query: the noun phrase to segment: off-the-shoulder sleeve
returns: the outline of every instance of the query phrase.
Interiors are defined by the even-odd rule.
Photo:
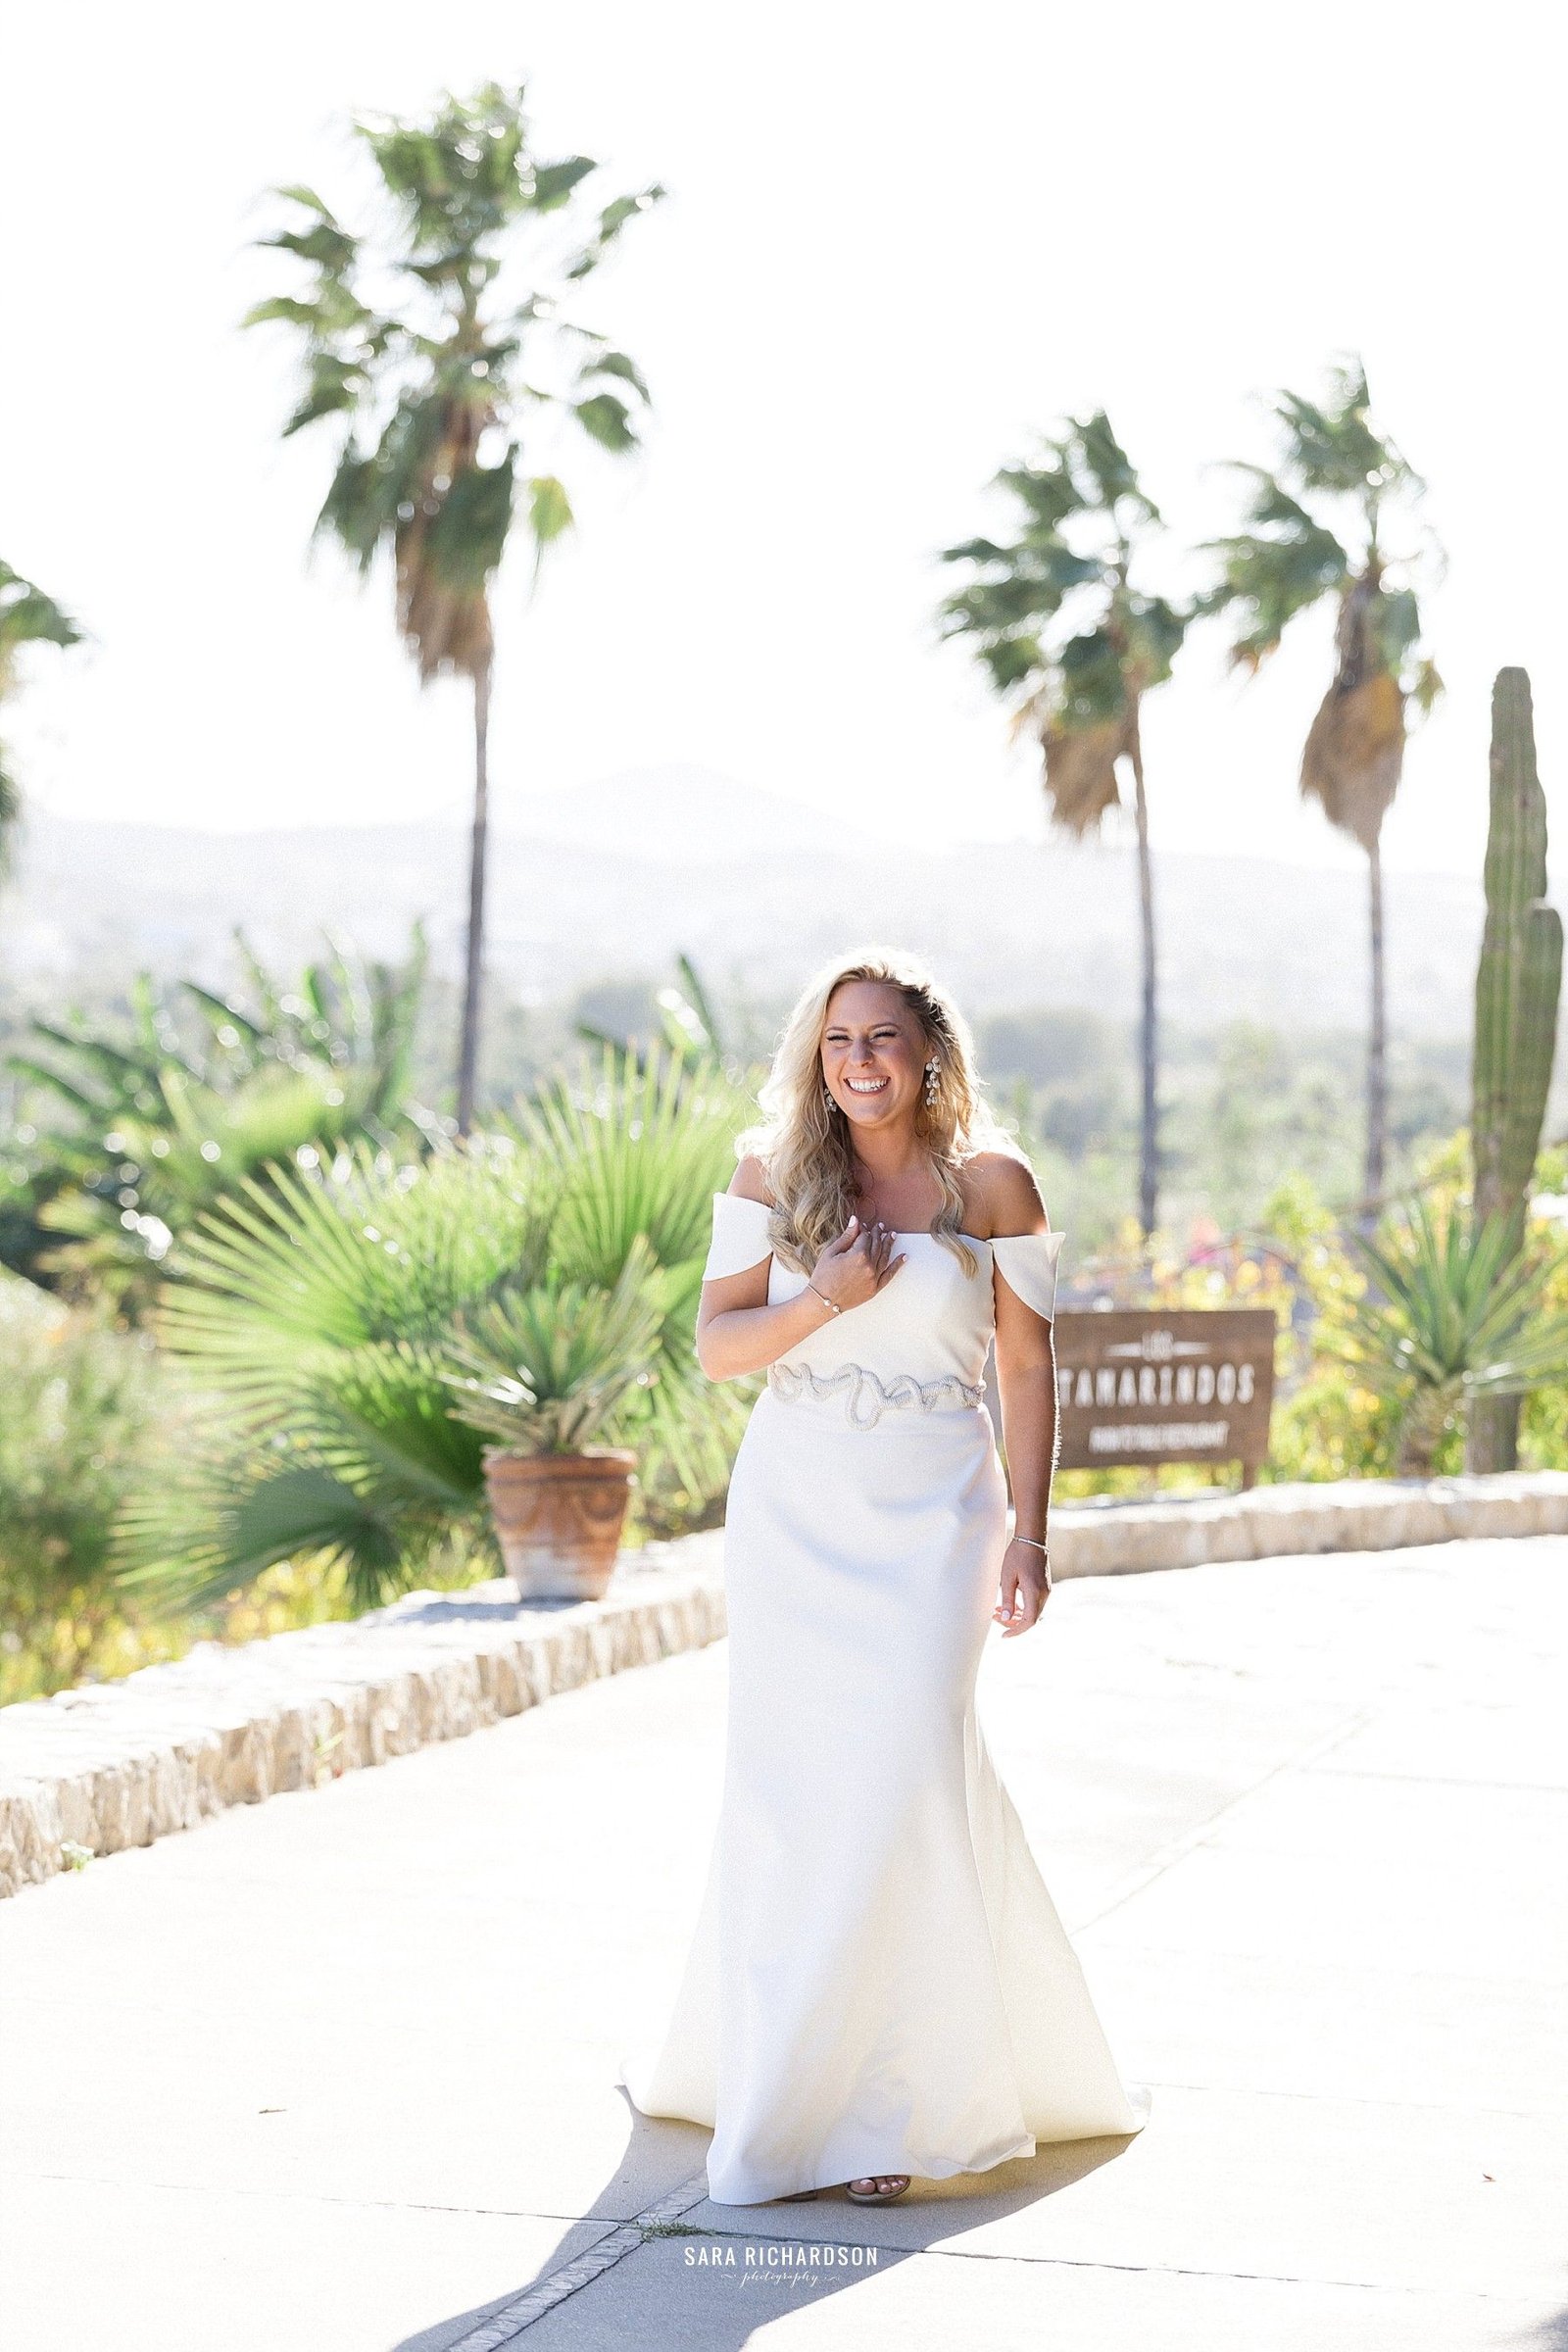
[[[730,1194],[714,1194],[711,1243],[702,1278],[706,1281],[724,1278],[759,1264],[771,1253],[767,1230],[769,1211],[765,1203]]]
[[[1061,1230],[1033,1235],[994,1237],[991,1244],[994,1261],[1013,1292],[1046,1320],[1054,1319],[1058,1256],[1065,1237]]]

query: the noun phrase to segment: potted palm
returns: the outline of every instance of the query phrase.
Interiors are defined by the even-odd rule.
[[[646,1237],[636,1236],[612,1289],[564,1278],[559,1270],[503,1286],[463,1324],[447,1348],[456,1415],[493,1440],[483,1452],[485,1482],[497,1542],[521,1600],[602,1598],[615,1565],[637,1456],[618,1443],[629,1403],[654,1378],[664,1327],[663,1276]]]
[[[163,1290],[158,1330],[212,1407],[173,1476],[140,1484],[119,1514],[120,1572],[172,1606],[204,1606],[244,1589],[279,1560],[310,1559],[342,1571],[356,1610],[380,1607],[463,1555],[488,1513],[485,1444],[551,1463],[521,1483],[561,1484],[563,1456],[633,1447],[645,1515],[669,1533],[701,1520],[723,1491],[749,1404],[738,1384],[706,1381],[691,1346],[715,1192],[726,1182],[745,1103],[718,1068],[656,1051],[640,1068],[607,1051],[600,1065],[554,1078],[482,1136],[401,1164],[366,1140],[312,1172],[270,1165],[179,1233],[179,1279]],[[592,1304],[615,1291],[633,1254],[660,1269],[650,1281],[661,1331],[650,1365],[645,1317]],[[589,1475],[618,1517],[627,1485],[625,1461]],[[454,1359],[453,1340],[480,1350],[480,1365]],[[607,1360],[597,1367],[589,1341],[597,1328]],[[479,1427],[459,1416],[459,1401],[480,1412]]]

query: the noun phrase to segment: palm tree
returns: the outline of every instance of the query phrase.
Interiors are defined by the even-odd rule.
[[[374,163],[388,205],[374,234],[354,234],[311,188],[280,188],[299,223],[262,241],[309,267],[308,290],[258,303],[244,323],[286,322],[303,343],[306,388],[283,436],[329,418],[348,427],[316,530],[336,539],[367,574],[383,549],[392,554],[397,622],[424,684],[445,671],[470,680],[474,707],[475,769],[464,1004],[457,1091],[459,1131],[472,1125],[479,1032],[488,807],[487,744],[494,657],[490,587],[506,549],[521,491],[536,578],[543,554],[573,522],[567,491],[556,473],[524,471],[542,413],[562,410],[597,444],[617,455],[636,447],[631,406],[648,398],[635,363],[564,308],[630,220],[664,193],[658,185],[590,208],[583,184],[601,168],[585,155],[544,162],[532,150],[521,91],[488,84],[466,100],[446,95],[428,121],[360,118],[353,126]]]
[[[16,687],[16,657],[24,645],[41,642],[65,648],[80,642],[80,630],[47,594],[0,560],[0,702]],[[20,809],[20,793],[6,758],[4,745],[0,743],[0,881],[8,871],[11,845]]]
[[[1357,841],[1368,856],[1371,981],[1364,1188],[1371,1214],[1384,1187],[1387,1128],[1387,1036],[1381,826],[1401,780],[1408,701],[1427,712],[1443,689],[1436,667],[1422,652],[1420,606],[1411,580],[1420,553],[1414,545],[1393,552],[1383,538],[1390,514],[1408,524],[1426,486],[1390,440],[1372,425],[1365,368],[1355,360],[1334,369],[1322,404],[1283,390],[1270,406],[1281,436],[1276,467],[1239,466],[1251,482],[1243,530],[1209,545],[1220,558],[1220,581],[1200,601],[1200,610],[1232,615],[1231,663],[1255,674],[1297,614],[1332,599],[1337,609],[1334,677],[1305,738],[1299,772],[1301,794],[1319,803],[1330,822]]]
[[[1018,511],[1018,536],[1004,544],[977,538],[946,551],[942,560],[970,566],[971,579],[940,608],[944,636],[969,638],[999,694],[1015,699],[1014,731],[1036,735],[1044,755],[1044,787],[1053,821],[1076,838],[1098,831],[1109,809],[1122,805],[1121,763],[1130,771],[1136,828],[1142,949],[1140,1218],[1146,1238],[1156,1225],[1158,1184],[1156,970],[1152,877],[1141,734],[1143,697],[1169,677],[1187,619],[1169,601],[1135,588],[1130,574],[1146,534],[1161,522],[1102,412],[1069,422],[1061,437],[1046,442],[1041,463],[1004,468],[995,485],[1010,494]]]

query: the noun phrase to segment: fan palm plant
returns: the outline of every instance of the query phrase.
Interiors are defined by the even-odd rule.
[[[0,560],[0,703],[15,689],[18,655],[24,646],[42,642],[66,649],[80,642],[81,633],[74,622],[46,593]],[[20,792],[9,765],[4,746],[0,743],[0,880],[8,870],[11,844],[20,810]]]
[[[456,1534],[482,1534],[485,1431],[455,1409],[478,1346],[511,1356],[505,1373],[562,1432],[575,1404],[602,1414],[654,1474],[699,1499],[722,1486],[737,1426],[737,1399],[699,1376],[691,1339],[714,1192],[728,1176],[738,1108],[717,1072],[704,1091],[677,1084],[673,1062],[638,1075],[609,1065],[588,1101],[557,1082],[506,1129],[397,1168],[362,1146],[346,1164],[309,1174],[281,1169],[245,1185],[183,1243],[184,1281],[167,1295],[159,1322],[165,1343],[211,1394],[210,1446],[179,1480],[130,1503],[122,1530],[126,1577],[187,1604],[221,1597],[278,1559],[315,1551],[342,1559],[362,1606],[385,1597]],[[617,1347],[629,1373],[620,1381],[608,1360]]]
[[[631,1440],[647,1459],[644,1485],[667,1490],[671,1503],[720,1493],[744,1415],[739,1390],[706,1382],[693,1394],[693,1338],[712,1217],[712,1199],[733,1173],[733,1138],[747,1117],[746,1100],[718,1062],[655,1048],[638,1067],[607,1044],[586,1085],[558,1073],[520,1106],[514,1132],[519,1149],[549,1175],[559,1203],[551,1241],[555,1258],[568,1276],[610,1288],[642,1234],[668,1277],[655,1381],[635,1396]]]
[[[490,591],[522,501],[536,574],[545,550],[572,525],[571,502],[559,474],[530,470],[536,422],[547,408],[563,413],[596,444],[618,456],[637,446],[632,408],[648,396],[634,361],[571,315],[569,303],[632,220],[664,193],[657,186],[591,204],[585,185],[601,168],[585,155],[546,161],[534,152],[520,91],[488,84],[466,100],[447,95],[427,121],[367,117],[354,124],[379,179],[387,219],[378,233],[356,233],[310,188],[282,188],[299,223],[262,242],[307,266],[307,290],[261,302],[245,323],[285,322],[302,342],[306,386],[284,437],[327,419],[348,429],[316,529],[337,540],[366,574],[384,550],[391,556],[398,626],[424,685],[444,671],[467,678],[473,697],[475,762],[464,1005],[457,1087],[459,1132],[472,1126],[480,1013],[488,808],[488,731],[495,654]]]
[[[1152,874],[1141,728],[1144,698],[1169,677],[1187,620],[1171,602],[1133,584],[1133,566],[1160,518],[1102,411],[1046,444],[1041,463],[1007,466],[995,478],[1013,503],[1018,530],[1008,541],[976,538],[945,551],[943,561],[966,566],[972,576],[940,608],[943,634],[970,641],[996,691],[1014,702],[1014,733],[1031,733],[1043,748],[1045,793],[1054,823],[1077,838],[1099,831],[1109,809],[1122,806],[1121,769],[1129,771],[1135,827],[1142,953],[1140,1217],[1146,1237],[1156,1223],[1158,1183],[1156,956]]]
[[[567,1280],[553,1268],[538,1282],[506,1281],[471,1316],[461,1317],[445,1351],[452,1364],[453,1409],[458,1417],[501,1446],[528,1453],[569,1453],[618,1433],[618,1415],[634,1388],[650,1386],[661,1347],[663,1321],[661,1269],[650,1246],[640,1235],[612,1289]]]
[[[1568,1315],[1543,1315],[1541,1298],[1546,1270],[1541,1258],[1511,1255],[1517,1245],[1504,1216],[1490,1217],[1477,1229],[1451,1207],[1442,1221],[1420,1200],[1382,1240],[1357,1237],[1358,1253],[1383,1298],[1359,1300],[1341,1347],[1366,1384],[1400,1406],[1396,1468],[1401,1474],[1429,1476],[1436,1447],[1446,1431],[1476,1400],[1516,1396],[1568,1377]]]
[[[243,1183],[184,1238],[186,1283],[164,1296],[158,1334],[210,1398],[203,1444],[189,1450],[178,1477],[130,1496],[120,1526],[123,1579],[170,1607],[204,1605],[241,1589],[273,1563],[312,1552],[343,1562],[358,1606],[371,1606],[399,1591],[405,1562],[427,1561],[454,1532],[477,1531],[483,1494],[480,1439],[450,1413],[439,1348],[453,1314],[513,1267],[538,1262],[540,1232],[508,1169],[475,1154],[441,1153],[428,1165],[390,1170],[364,1145],[343,1164],[310,1174],[278,1166]]]
[[[1427,712],[1443,689],[1438,672],[1424,651],[1415,573],[1438,553],[1430,537],[1418,546],[1412,526],[1425,484],[1371,418],[1365,368],[1354,361],[1336,369],[1322,403],[1283,390],[1271,405],[1281,443],[1275,467],[1240,466],[1250,486],[1243,529],[1209,546],[1219,559],[1219,580],[1200,600],[1200,610],[1230,618],[1232,665],[1255,675],[1298,614],[1331,602],[1335,609],[1335,673],[1305,738],[1299,769],[1300,791],[1366,852],[1369,871],[1370,995],[1364,1182],[1370,1214],[1383,1189],[1387,1147],[1387,1021],[1381,827],[1401,779],[1408,704]],[[1410,540],[1389,545],[1390,527],[1411,531]]]
[[[635,1471],[636,1452],[615,1443],[629,1395],[654,1383],[667,1282],[645,1236],[637,1235],[612,1290],[565,1278],[550,1267],[542,1281],[509,1281],[470,1316],[464,1316],[447,1347],[456,1414],[494,1441],[484,1451],[485,1474],[495,1537],[521,1599],[601,1599],[613,1574]]]

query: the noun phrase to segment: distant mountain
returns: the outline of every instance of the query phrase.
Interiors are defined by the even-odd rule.
[[[602,846],[621,855],[660,863],[720,864],[768,855],[777,848],[818,836],[826,822],[821,811],[702,767],[670,765],[623,773],[534,802],[518,829],[524,839],[565,847]]]
[[[522,830],[498,832],[492,864],[491,963],[499,982],[526,999],[561,999],[594,979],[662,973],[681,950],[714,982],[772,997],[786,995],[818,960],[868,941],[896,941],[926,956],[976,1012],[1038,1004],[1087,1006],[1126,1017],[1136,1009],[1138,934],[1131,852],[1054,839],[912,850],[900,841],[823,853],[820,813],[690,768],[622,776],[536,805]],[[144,963],[164,972],[228,977],[230,932],[239,923],[266,956],[291,960],[318,946],[323,926],[375,956],[400,954],[413,916],[425,914],[437,962],[458,969],[467,846],[462,825],[305,829],[233,835],[33,816],[0,918],[0,956],[11,974],[33,981],[121,973]],[[1359,872],[1164,853],[1156,867],[1163,1004],[1172,1019],[1201,1026],[1236,1017],[1317,1028],[1364,1023],[1366,981],[1365,879]],[[1468,1032],[1483,904],[1478,881],[1393,874],[1387,885],[1392,1019],[1403,1033],[1452,1037]]]

